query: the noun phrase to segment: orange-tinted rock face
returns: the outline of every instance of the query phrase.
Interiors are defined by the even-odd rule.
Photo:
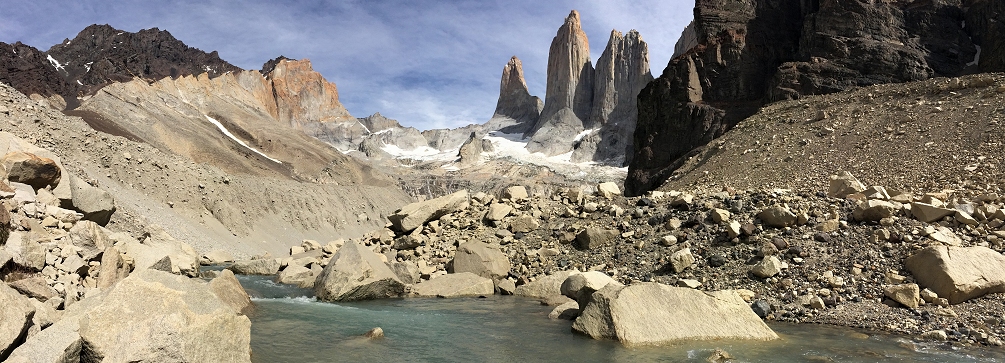
[[[338,100],[338,92],[335,84],[327,81],[320,73],[314,71],[309,60],[296,60],[282,59],[265,77],[270,81],[274,97],[271,103],[275,105],[275,110],[269,110],[277,120],[284,122],[297,129],[303,129],[306,124],[317,122],[325,123],[329,122],[350,121],[355,122],[355,120]],[[263,104],[270,103],[268,99],[264,99]]]

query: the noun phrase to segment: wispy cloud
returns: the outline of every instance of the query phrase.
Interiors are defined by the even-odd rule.
[[[649,45],[653,74],[661,74],[681,30],[691,20],[693,3],[685,1],[640,0],[630,1],[532,1],[528,0],[492,1],[459,0],[428,2],[404,1],[272,1],[258,0],[88,1],[66,1],[9,3],[0,15],[0,41],[12,42],[20,40],[44,50],[96,22],[131,31],[154,27],[167,30],[193,48],[219,51],[221,57],[242,68],[257,69],[267,60],[279,55],[311,59],[315,68],[338,86],[341,100],[354,115],[363,116],[378,112],[420,129],[461,126],[486,121],[494,109],[502,68],[512,54],[522,58],[530,92],[544,98],[547,57],[551,39],[571,9],[580,10],[595,61],[606,44],[611,29],[638,29]]]

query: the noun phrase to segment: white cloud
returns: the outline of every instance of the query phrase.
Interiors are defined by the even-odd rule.
[[[152,27],[168,30],[188,45],[208,51],[217,50],[224,59],[243,68],[256,69],[272,57],[310,58],[316,70],[337,84],[342,102],[357,117],[378,112],[420,129],[461,126],[488,120],[494,109],[501,71],[511,55],[521,58],[531,93],[544,98],[548,49],[553,36],[571,9],[580,10],[595,61],[605,46],[611,29],[638,29],[649,45],[653,74],[660,74],[668,61],[681,30],[691,18],[691,2],[646,0],[624,1],[541,1],[519,0],[490,2],[466,0],[428,2],[398,1],[294,1],[290,2],[225,0],[213,1],[180,0],[152,2],[142,1],[69,1],[19,2],[0,14],[0,35],[8,42],[19,40],[43,49],[73,36],[90,23],[106,23],[129,32]]]

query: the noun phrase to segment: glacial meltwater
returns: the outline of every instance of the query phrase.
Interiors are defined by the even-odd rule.
[[[268,277],[238,276],[257,308],[252,315],[251,347],[253,362],[592,362],[705,362],[716,348],[727,352],[738,362],[1005,362],[1005,350],[974,348],[958,349],[943,343],[916,343],[900,336],[859,332],[848,329],[813,325],[769,324],[782,338],[773,342],[690,342],[670,346],[629,348],[612,341],[598,341],[572,332],[569,321],[547,319],[551,307],[542,306],[534,300],[509,296],[456,299],[396,299],[351,303],[325,303],[314,300],[311,291],[274,283]],[[370,340],[361,336],[374,327],[383,328],[384,339]]]

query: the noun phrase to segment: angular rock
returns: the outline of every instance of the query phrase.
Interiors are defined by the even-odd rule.
[[[6,171],[6,179],[12,182],[17,182],[30,185],[35,189],[42,189],[48,186],[55,187],[58,185],[61,179],[61,170],[58,164],[52,159],[40,157],[34,154],[16,151],[7,153],[0,162],[2,163]]]
[[[13,289],[0,282],[0,323],[0,359],[4,359],[16,348],[15,344],[25,337],[32,323],[32,319],[35,313],[35,309],[29,301],[29,299],[21,295]]]
[[[142,242],[130,241],[122,245],[122,252],[134,259],[135,269],[140,270],[149,268],[166,257],[170,257],[171,273],[180,274],[191,277],[197,277],[199,273],[199,256],[191,246],[184,242],[175,239],[157,225],[149,225],[146,229],[144,238]]]
[[[452,273],[457,273],[470,272],[482,277],[493,279],[499,279],[507,276],[511,267],[509,259],[498,247],[481,242],[467,242],[458,247],[452,262]]]
[[[311,273],[311,269],[300,265],[291,265],[276,274],[275,282],[293,285],[300,285],[308,280],[314,280],[318,277]]]
[[[853,212],[853,217],[857,220],[861,221],[876,222],[882,219],[894,216],[897,210],[898,210],[892,203],[881,200],[867,200],[858,204]]]
[[[200,263],[203,265],[214,265],[232,262],[234,262],[234,258],[232,254],[226,251],[217,249],[211,251],[204,254],[200,257]]]
[[[116,282],[126,277],[132,268],[127,263],[122,257],[118,249],[114,246],[110,246],[103,251],[98,275],[96,283],[98,288],[103,289],[110,287]]]
[[[752,267],[751,272],[756,276],[761,278],[765,278],[774,276],[781,272],[781,261],[777,257],[773,256],[767,256],[762,259],[759,263]]]
[[[598,194],[602,196],[607,199],[611,199],[617,195],[621,195],[621,191],[619,186],[615,183],[611,182],[606,182],[604,183],[600,183],[597,187]]]
[[[935,292],[940,297],[948,299],[950,303],[956,304],[991,293],[1000,293],[1005,292],[1005,260],[1005,256],[991,249],[984,247],[931,246],[921,250],[912,255],[905,261],[905,265],[920,285]]]
[[[420,282],[420,277],[422,273],[416,263],[409,261],[394,261],[387,264],[390,269],[394,272],[403,283],[408,284],[415,284]]]
[[[582,306],[586,306],[589,301],[592,294],[610,284],[623,285],[604,273],[599,271],[589,271],[584,273],[572,274],[561,285],[561,294],[578,302],[577,307]]]
[[[510,231],[514,233],[527,233],[535,230],[541,226],[537,219],[530,215],[525,214],[513,219],[510,223]]]
[[[866,190],[866,187],[860,182],[849,172],[844,171],[836,175],[830,176],[830,183],[827,195],[833,198],[843,198],[848,195],[858,193]]]
[[[561,289],[564,282],[569,276],[581,273],[577,271],[560,271],[549,275],[541,277],[534,281],[520,286],[517,286],[514,295],[540,299],[544,299],[563,295]]]
[[[489,296],[493,295],[494,291],[494,285],[492,280],[469,272],[463,272],[444,275],[420,283],[413,286],[412,293],[421,297],[440,297],[445,298],[466,297]]]
[[[674,273],[680,273],[694,264],[696,260],[692,254],[689,248],[687,248],[674,252],[670,257],[670,264],[671,268]]]
[[[582,310],[581,314],[573,324],[573,330],[598,339],[615,339],[628,346],[665,344],[689,340],[773,340],[779,338],[748,306],[735,291],[720,291],[709,293],[687,288],[672,287],[656,283],[644,282],[625,286],[610,285],[594,293],[590,302]]]
[[[12,232],[9,237],[5,246],[6,252],[12,256],[12,261],[16,264],[29,269],[37,271],[41,270],[45,267],[46,257],[46,248],[28,236],[20,232]]]
[[[245,260],[237,261],[232,265],[226,268],[237,274],[246,275],[274,275],[280,270],[281,264],[278,259],[259,259],[257,260]]]
[[[91,260],[113,244],[109,239],[105,229],[93,221],[82,221],[75,224],[69,231],[70,239],[74,246],[82,249],[81,253],[85,259]]]
[[[40,276],[28,278],[14,281],[9,284],[9,286],[24,295],[38,300],[44,302],[59,295],[53,288],[49,286],[45,278]]]
[[[508,199],[516,201],[525,199],[529,196],[527,191],[524,186],[512,186],[504,189],[500,197],[503,199]]]
[[[234,274],[229,270],[222,270],[218,275],[210,281],[209,286],[218,300],[231,307],[235,311],[247,315],[253,306],[249,296]]]
[[[913,202],[911,205],[911,211],[913,216],[917,219],[923,222],[930,223],[938,221],[945,217],[954,215],[956,211],[952,209],[938,207],[931,204],[919,202]]]
[[[757,217],[765,224],[772,227],[779,228],[794,226],[797,221],[797,216],[785,207],[779,206],[774,206],[766,209],[757,214]]]
[[[208,283],[155,270],[143,270],[132,274],[101,295],[99,303],[79,318],[79,333],[85,347],[82,354],[90,359],[117,362],[161,361],[167,357],[181,361],[250,362],[250,320],[229,304],[219,300]]]
[[[407,205],[403,207],[390,216],[388,218],[396,230],[406,233],[410,232],[428,222],[441,217],[452,212],[465,209],[469,203],[467,190],[462,190],[452,194],[426,201],[418,202]]]
[[[916,309],[919,305],[920,298],[919,295],[919,286],[916,284],[901,284],[897,285],[893,285],[884,287],[884,292],[885,296],[909,308]]]
[[[314,291],[319,300],[326,301],[353,301],[395,297],[403,294],[405,286],[393,271],[386,266],[378,255],[368,248],[352,241],[346,244],[337,251],[329,263],[315,281]],[[464,199],[468,199],[465,192]]]
[[[601,246],[620,236],[620,232],[616,230],[590,227],[579,233],[576,237],[576,247],[582,250],[590,250]]]
[[[560,305],[556,307],[549,313],[548,318],[553,320],[557,319],[568,320],[575,320],[579,316],[580,312],[579,303],[571,301]]]
[[[506,204],[500,203],[494,203],[489,206],[487,213],[486,211],[485,219],[492,221],[500,221],[508,215],[513,211],[513,207]]]
[[[28,339],[13,352],[6,362],[11,363],[61,363],[80,362],[83,342],[78,333],[79,325],[75,322],[57,323],[41,331]]]
[[[934,232],[928,235],[928,237],[943,244],[951,246],[958,246],[962,244],[962,239],[958,236],[950,229],[945,227],[940,226],[936,227]]]
[[[75,176],[71,176],[69,180],[72,200],[72,204],[74,209],[83,213],[84,219],[93,221],[102,226],[106,225],[116,209],[113,198],[108,192],[90,185],[83,180]]]

